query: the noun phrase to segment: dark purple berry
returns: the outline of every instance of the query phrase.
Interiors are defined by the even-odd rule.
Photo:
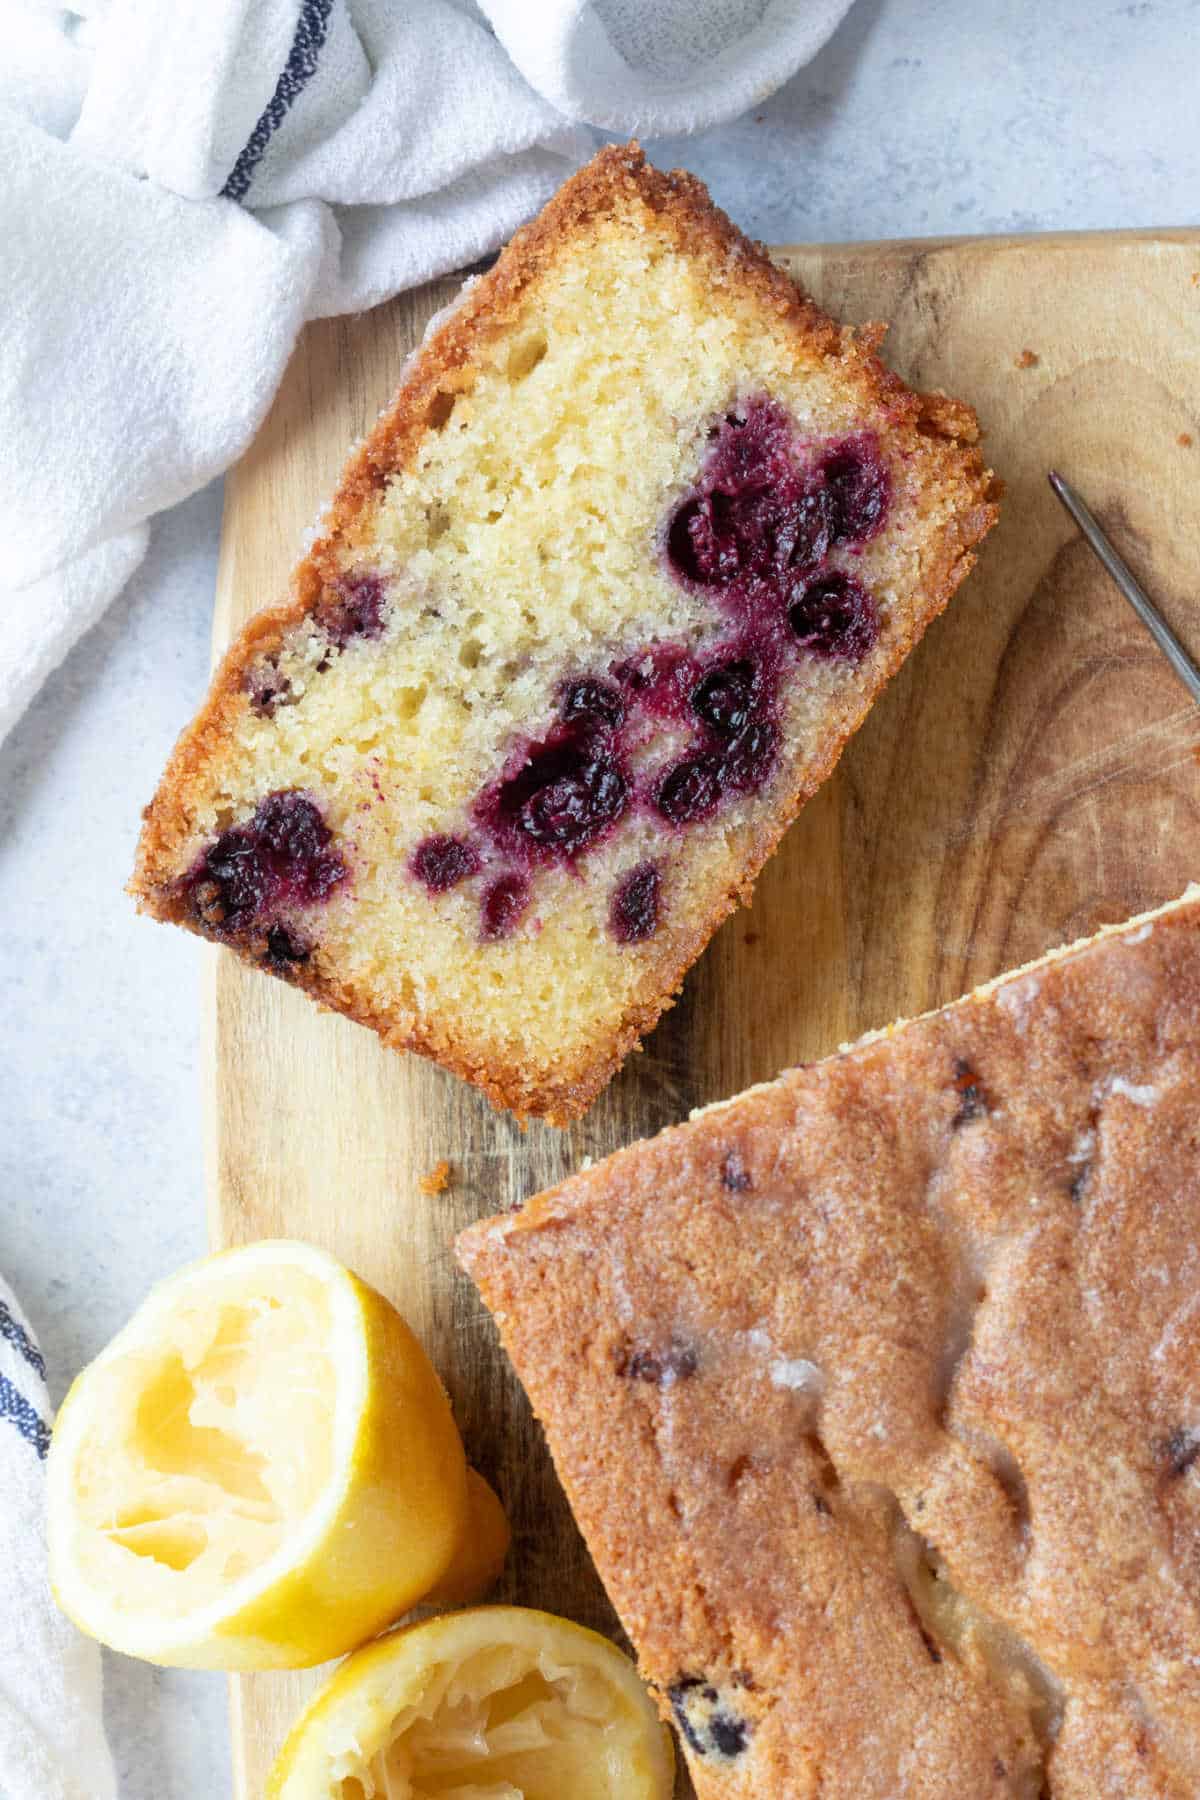
[[[526,908],[530,897],[529,884],[524,876],[515,872],[500,876],[486,888],[481,903],[481,935],[485,941],[495,941],[510,935]]]
[[[683,1676],[668,1689],[668,1697],[682,1735],[696,1755],[732,1760],[741,1755],[746,1749],[752,1726],[716,1688],[701,1677]]]
[[[721,1170],[721,1181],[723,1186],[732,1192],[746,1192],[753,1186],[751,1177],[745,1166],[741,1153],[736,1150],[730,1150],[724,1159]]]
[[[658,1386],[669,1386],[692,1377],[697,1372],[698,1360],[694,1347],[679,1340],[672,1340],[664,1349],[656,1351],[641,1347],[635,1349],[623,1348],[616,1355],[616,1371],[620,1376]]]
[[[790,510],[798,479],[790,453],[790,430],[783,410],[762,400],[749,403],[740,415],[730,413],[718,428],[701,476],[700,491],[689,496],[676,511],[667,531],[667,557],[682,580],[705,586],[724,586],[741,577],[766,572],[779,553],[778,540]]]
[[[748,1732],[746,1722],[723,1711],[712,1713],[709,1723],[709,1734],[715,1751],[722,1757],[733,1758],[743,1753],[746,1747]]]
[[[757,675],[754,664],[747,660],[734,660],[709,670],[692,691],[690,703],[697,716],[723,736],[733,736],[746,725],[756,695]]]
[[[1182,1478],[1200,1458],[1200,1436],[1185,1428],[1178,1428],[1168,1439],[1164,1448],[1170,1476]]]
[[[714,515],[712,497],[696,496],[686,502],[675,514],[668,531],[668,555],[677,572],[685,579],[698,584],[707,585],[732,581],[739,571],[739,550],[736,538],[730,531],[722,531]]]
[[[254,664],[246,674],[244,685],[249,695],[251,707],[259,717],[271,717],[279,705],[291,703],[295,698],[289,682],[281,673],[275,660],[268,658]]]
[[[654,862],[648,861],[639,865],[621,880],[614,892],[610,908],[610,930],[619,943],[641,942],[652,936],[658,925],[661,882],[660,872]]]
[[[820,471],[830,500],[832,537],[835,543],[863,543],[877,534],[885,523],[890,501],[890,480],[876,441],[869,436],[836,448],[821,462]]]
[[[706,1743],[691,1721],[692,1696],[698,1690],[703,1690],[704,1685],[699,1677],[685,1677],[668,1688],[668,1695],[678,1726],[685,1740],[694,1752],[700,1755],[706,1754]],[[709,1689],[713,1702],[717,1698],[715,1689]]]
[[[385,621],[385,594],[383,581],[377,577],[363,577],[355,579],[347,578],[338,581],[325,595],[317,608],[317,617],[332,642],[342,649],[352,638],[372,638],[381,634]]]
[[[812,653],[828,658],[859,662],[873,649],[879,634],[879,615],[873,595],[857,578],[839,571],[834,571],[806,585],[788,609],[788,620],[793,634],[800,644]]]
[[[283,925],[275,924],[266,933],[266,959],[271,968],[280,973],[288,971],[292,966],[306,963],[309,959],[310,951]]]
[[[563,693],[561,715],[564,723],[618,731],[625,720],[626,708],[620,691],[610,683],[592,678],[582,678],[568,684]]]
[[[668,551],[674,565],[685,578],[702,585],[727,585],[736,579],[767,573],[776,557],[779,534],[787,514],[786,494],[768,488],[750,488],[733,495],[718,490],[686,502],[676,515],[668,535]]]
[[[249,820],[226,831],[205,851],[186,880],[199,919],[212,930],[228,934],[243,931],[284,907],[311,905],[325,900],[346,874],[345,865],[331,843],[331,833],[313,799],[299,790],[282,790],[264,797]]]
[[[313,898],[322,898],[330,882],[329,860],[324,853],[332,835],[314,800],[298,790],[283,790],[269,795],[259,805],[250,824],[262,847],[274,863],[276,874]],[[332,874],[335,881],[341,875],[338,870]]]
[[[467,840],[449,835],[434,835],[423,840],[415,847],[410,864],[411,872],[433,893],[442,893],[477,873],[481,865],[478,853]]]
[[[791,456],[792,427],[786,411],[773,401],[760,397],[727,414],[716,435],[714,447],[705,465],[705,482],[708,487],[732,494],[779,486],[793,471]]]
[[[720,758],[719,777],[722,789],[745,791],[759,787],[774,767],[779,741],[779,730],[775,724],[766,720],[750,720],[728,744]]]
[[[699,755],[680,762],[667,771],[659,783],[655,795],[655,805],[660,814],[673,825],[684,825],[703,818],[714,810],[721,796],[719,764],[715,756]]]
[[[542,748],[532,754],[519,774],[501,785],[498,814],[534,845],[570,856],[578,854],[625,812],[629,798],[629,783],[611,755],[568,745]]]
[[[958,1100],[957,1109],[951,1121],[951,1129],[956,1130],[989,1112],[987,1093],[970,1063],[959,1057],[955,1061],[953,1084]]]
[[[813,572],[823,563],[829,551],[833,534],[833,507],[827,488],[810,486],[789,502],[781,514],[776,532],[776,548],[778,565],[803,574]]]

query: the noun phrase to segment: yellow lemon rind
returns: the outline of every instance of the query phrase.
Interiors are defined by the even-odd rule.
[[[47,1470],[51,1578],[56,1601],[82,1631],[117,1650],[165,1666],[246,1671],[310,1666],[346,1653],[392,1623],[429,1591],[450,1565],[466,1525],[466,1468],[463,1450],[444,1389],[409,1327],[386,1299],[332,1259],[304,1244],[270,1241],[220,1253],[190,1266],[155,1290],[127,1326],[73,1384],[57,1419]],[[294,1260],[328,1284],[334,1344],[357,1346],[354,1369],[339,1365],[331,1480],[299,1532],[288,1537],[265,1563],[227,1586],[212,1604],[174,1620],[155,1622],[89,1590],[72,1553],[71,1454],[87,1427],[87,1397],[90,1372],[143,1343],[156,1317],[164,1317],[184,1285],[217,1276],[227,1259],[259,1256],[268,1265]]]

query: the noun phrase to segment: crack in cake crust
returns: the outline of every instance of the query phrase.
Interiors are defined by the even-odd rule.
[[[724,1697],[735,1668],[753,1677],[739,1700],[748,1728],[743,1752],[719,1768],[684,1735],[700,1796],[822,1795],[823,1800],[962,1800],[963,1795],[1181,1800],[1200,1791],[1200,1338],[1200,1262],[1195,1197],[1200,1185],[1200,894],[1000,980],[950,1008],[869,1038],[825,1063],[794,1072],[588,1170],[517,1214],[471,1228],[458,1243],[533,1402],[595,1561],[668,1716],[672,1685],[697,1679]],[[687,1346],[687,1379],[631,1382],[606,1352],[614,1340]],[[1089,1172],[1082,1196],[1072,1191],[1081,1153]],[[962,1118],[967,1088],[988,1098]]]

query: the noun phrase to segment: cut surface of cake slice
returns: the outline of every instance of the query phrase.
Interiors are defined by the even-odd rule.
[[[982,1800],[985,1795],[1037,1800],[1195,1800],[1200,1783],[1200,888],[1179,901],[1007,976],[942,1011],[873,1035],[823,1063],[796,1070],[598,1164],[514,1214],[471,1227],[458,1242],[540,1419],[580,1527],[666,1716],[674,1716],[701,1800]]]
[[[389,411],[349,462],[318,539],[295,573],[291,603],[256,616],[231,648],[148,809],[132,889],[144,909],[215,939],[402,1046],[430,1055],[517,1111],[562,1122],[580,1113],[667,1004],[722,917],[749,892],[762,863],[889,678],[951,596],[995,516],[994,489],[967,406],[910,392],[875,356],[879,332],[840,329],[717,211],[692,177],[655,172],[634,147],[604,150],[432,328]]]

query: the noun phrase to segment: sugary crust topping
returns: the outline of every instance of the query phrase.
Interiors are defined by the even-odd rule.
[[[459,1242],[532,1399],[597,1565],[667,1712],[679,1683],[701,1680],[745,1727],[745,1749],[727,1766],[684,1735],[700,1795],[950,1796],[1193,1797],[1200,1789],[1200,1255],[1196,1229],[1200,1168],[1200,897],[1173,906],[753,1093],[590,1169],[513,1217],[472,1228]]]
[[[854,332],[829,320],[766,253],[741,235],[691,175],[659,172],[632,146],[608,148],[569,181],[536,221],[518,233],[495,267],[464,291],[416,353],[395,401],[351,457],[315,542],[295,572],[289,602],[256,615],[233,644],[195,721],[182,736],[146,815],[131,890],[144,910],[192,929],[205,929],[181,900],[178,877],[194,835],[190,795],[222,757],[250,701],[251,673],[336,591],[346,553],[362,534],[385,484],[413,464],[425,435],[436,428],[455,395],[471,389],[489,346],[513,329],[531,290],[561,259],[617,230],[654,230],[702,268],[718,310],[726,300],[750,304],[793,334],[799,361],[828,364],[865,414],[886,425],[891,453],[911,457],[942,517],[923,549],[920,587],[872,670],[869,689],[832,710],[826,737],[748,832],[742,873],[663,937],[661,951],[644,955],[644,980],[609,1031],[564,1051],[552,1069],[497,1059],[452,1021],[399,1004],[386,1011],[316,954],[286,966],[287,978],[323,1003],[375,1029],[389,1044],[427,1054],[479,1085],[497,1103],[562,1124],[583,1112],[635,1044],[672,1002],[686,971],[729,911],[749,897],[758,872],[800,807],[828,775],[873,696],[893,674],[974,563],[974,547],[995,522],[997,486],[976,448],[978,428],[971,410],[944,397],[913,395],[876,357],[882,326]]]

